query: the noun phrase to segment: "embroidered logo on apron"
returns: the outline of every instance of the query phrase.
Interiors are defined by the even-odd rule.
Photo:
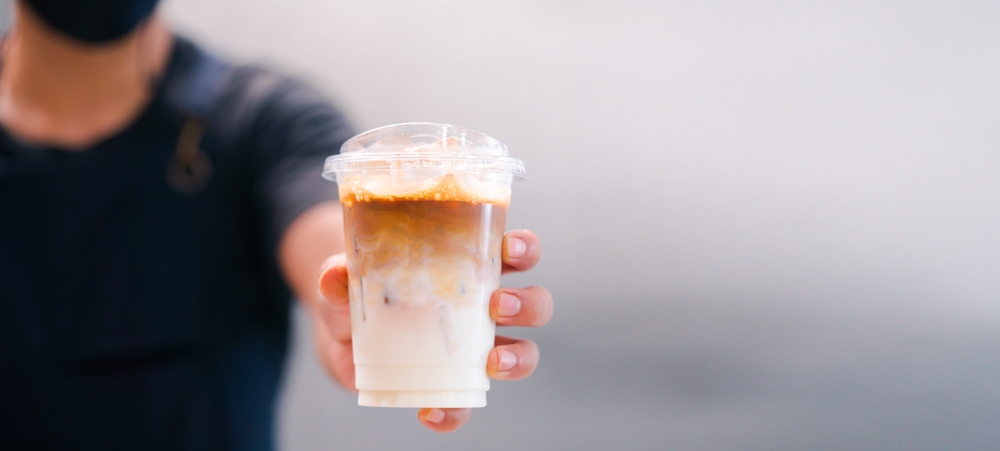
[[[176,191],[183,194],[195,194],[205,186],[211,177],[212,167],[211,161],[205,153],[201,151],[199,145],[205,130],[205,126],[201,120],[192,118],[187,120],[183,126],[178,141],[176,153],[167,166],[166,176],[168,184]]]

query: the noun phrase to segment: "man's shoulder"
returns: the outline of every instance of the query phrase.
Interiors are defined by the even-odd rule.
[[[313,114],[319,112],[341,120],[341,114],[328,98],[305,82],[258,65],[232,65],[228,82],[219,100],[217,113],[227,118],[244,117],[252,118],[256,121],[280,121],[293,118],[304,114]]]
[[[250,138],[261,138],[260,134],[272,134],[284,130],[293,130],[309,123],[308,129],[337,129],[336,135],[350,135],[350,129],[344,117],[328,98],[302,81],[259,65],[230,63],[203,49],[188,39],[179,36],[176,40],[175,64],[178,70],[168,77],[167,98],[181,114],[202,118],[218,137],[229,142],[236,142]]]
[[[251,64],[234,64],[206,50],[185,37],[177,36],[175,40],[175,49],[171,71],[164,80],[166,96],[171,105],[183,114],[201,116],[208,119],[212,116],[222,116],[228,118],[254,116],[276,110],[289,114],[299,109],[322,107],[336,110],[328,98],[301,80],[285,75],[263,66]]]

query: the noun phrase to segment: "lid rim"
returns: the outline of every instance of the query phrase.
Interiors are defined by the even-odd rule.
[[[373,161],[382,160],[390,161],[395,160],[424,159],[471,159],[494,160],[508,160],[523,161],[519,159],[504,155],[495,155],[460,152],[404,152],[397,152],[359,153],[357,152],[341,153],[327,157],[327,161],[356,161],[369,160]]]
[[[391,170],[395,169],[414,170],[458,171],[503,173],[509,174],[518,179],[523,179],[527,175],[523,160],[508,157],[473,155],[437,154],[412,155],[412,153],[397,156],[393,158],[386,158],[389,154],[373,155],[334,155],[327,158],[324,164],[323,173],[324,177],[331,179],[337,173],[361,172],[369,170]]]

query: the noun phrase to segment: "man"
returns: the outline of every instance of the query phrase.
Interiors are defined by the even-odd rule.
[[[3,43],[0,76],[0,363],[0,446],[4,449],[270,449],[273,405],[287,340],[288,300],[292,294],[305,304],[313,319],[320,359],[334,379],[353,390],[353,366],[343,253],[342,217],[334,186],[319,177],[321,162],[352,134],[341,115],[316,94],[294,82],[259,69],[227,65],[171,33],[154,13],[156,0],[20,0],[16,5],[15,25]],[[499,324],[540,326],[551,318],[552,300],[545,288],[533,287],[493,293],[490,311]],[[494,379],[520,379],[532,374],[538,359],[538,348],[530,341],[499,337],[486,369]],[[529,270],[539,259],[539,240],[529,231],[511,231],[504,239],[504,271]],[[417,418],[433,431],[451,432],[468,421],[470,409],[421,409]]]

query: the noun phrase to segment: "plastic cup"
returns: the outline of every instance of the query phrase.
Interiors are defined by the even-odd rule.
[[[501,270],[501,247],[512,182],[525,174],[523,162],[509,157],[507,148],[497,140],[479,132],[449,125],[430,123],[409,123],[381,127],[353,137],[343,145],[340,154],[327,158],[323,176],[337,182],[344,213],[354,362],[359,405],[393,407],[484,407],[490,383],[485,367],[494,343],[495,325],[489,314],[489,297],[498,289]]]

